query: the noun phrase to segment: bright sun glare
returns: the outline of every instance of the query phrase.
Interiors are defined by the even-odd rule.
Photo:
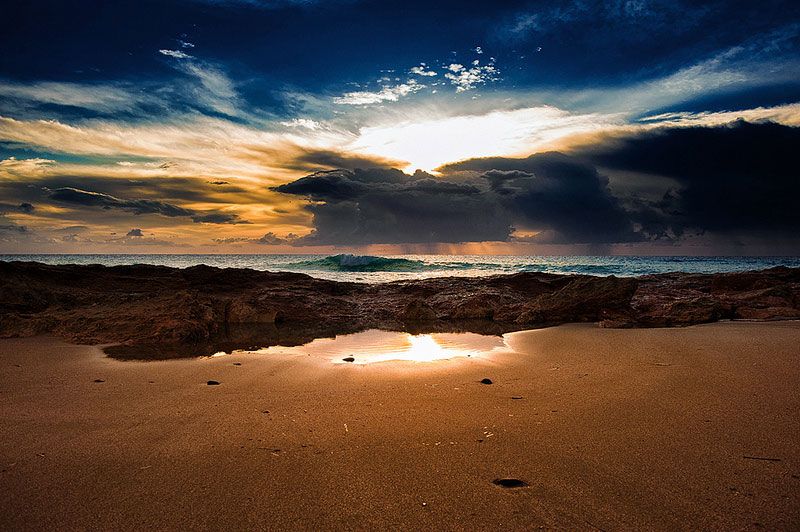
[[[448,117],[436,119],[425,118],[387,125],[361,128],[359,138],[348,148],[356,151],[410,162],[405,171],[419,169],[430,171],[446,163],[477,157],[526,154],[540,150],[557,148],[559,140],[571,135],[595,129],[598,125],[596,117],[585,115],[572,115],[553,107],[544,106],[505,111],[496,111],[482,115]]]

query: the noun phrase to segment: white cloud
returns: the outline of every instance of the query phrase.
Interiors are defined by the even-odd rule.
[[[179,50],[161,49],[158,51],[163,55],[171,57],[178,59],[191,59],[194,57]]]
[[[305,128],[311,130],[317,130],[323,127],[321,123],[311,119],[303,118],[295,118],[289,121],[282,121],[281,124],[287,127],[298,128]]]
[[[54,160],[41,158],[19,159],[13,156],[0,161],[0,177],[7,176],[34,176],[45,175],[50,167],[56,164]]]
[[[412,79],[404,83],[392,86],[385,86],[379,91],[361,91],[349,92],[334,98],[334,103],[344,105],[370,105],[388,101],[395,102],[402,97],[415,93],[426,87],[422,84]]]
[[[462,92],[474,89],[477,85],[484,84],[490,81],[495,81],[498,79],[499,71],[493,64],[489,64],[481,66],[478,60],[472,63],[472,68],[467,68],[460,64],[452,64],[447,67],[450,72],[445,73],[445,77],[449,80],[452,85],[456,86],[456,92]]]
[[[428,77],[437,76],[437,72],[434,71],[429,68],[426,63],[420,63],[419,66],[412,67],[409,71],[410,74]]]

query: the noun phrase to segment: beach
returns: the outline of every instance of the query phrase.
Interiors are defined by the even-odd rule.
[[[112,360],[97,346],[73,345],[49,336],[0,340],[0,493],[0,527],[7,530],[77,529],[422,529],[534,529],[538,527],[578,530],[663,529],[797,529],[800,524],[800,322],[724,322],[679,328],[605,329],[592,324],[572,324],[505,335],[507,347],[486,358],[464,358],[426,363],[335,364],[324,356],[233,354],[216,357],[143,362]],[[527,486],[506,489],[493,483],[496,479],[519,479]]]

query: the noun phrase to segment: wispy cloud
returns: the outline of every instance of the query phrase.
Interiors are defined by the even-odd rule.
[[[178,59],[191,59],[194,57],[179,50],[161,49],[160,48],[159,53],[166,56],[171,57]]]
[[[9,111],[19,111],[23,109],[44,105],[66,106],[80,108],[109,114],[141,110],[143,106],[158,103],[157,98],[144,86],[122,82],[94,84],[44,81],[32,83],[22,83],[5,80],[0,80],[0,108]]]
[[[194,78],[199,82],[199,86],[189,87],[196,102],[209,109],[219,113],[231,116],[239,115],[241,102],[234,83],[220,67],[210,62],[201,60],[177,50],[167,50],[161,49],[160,53],[176,60],[173,66],[178,70]]]
[[[645,36],[647,32],[657,31],[671,27],[675,29],[688,29],[699,23],[700,18],[709,12],[710,8],[693,6],[690,10],[680,2],[656,0],[643,0],[600,2],[587,2],[583,0],[570,0],[563,2],[552,2],[520,10],[505,18],[495,30],[495,36],[502,40],[517,42],[536,36],[540,37],[553,32],[559,31],[568,25],[588,21],[599,23],[613,31],[625,27],[630,32],[636,32]],[[678,15],[681,22],[678,26],[674,22]]]
[[[404,83],[393,85],[387,85],[376,91],[359,91],[349,92],[334,98],[334,103],[342,105],[369,105],[387,102],[396,102],[401,98],[420,91],[426,86],[413,79],[411,79]]]

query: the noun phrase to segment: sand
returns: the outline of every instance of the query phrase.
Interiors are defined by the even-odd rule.
[[[610,330],[588,325],[571,325],[507,335],[509,350],[486,359],[462,359],[432,363],[336,364],[317,356],[266,356],[238,354],[216,358],[157,362],[124,362],[108,359],[98,347],[69,345],[52,338],[0,340],[0,529],[388,529],[529,529],[539,527],[573,529],[799,529],[800,519],[800,322],[722,323],[678,329]],[[524,480],[529,486],[510,490],[491,483],[505,477]]]

